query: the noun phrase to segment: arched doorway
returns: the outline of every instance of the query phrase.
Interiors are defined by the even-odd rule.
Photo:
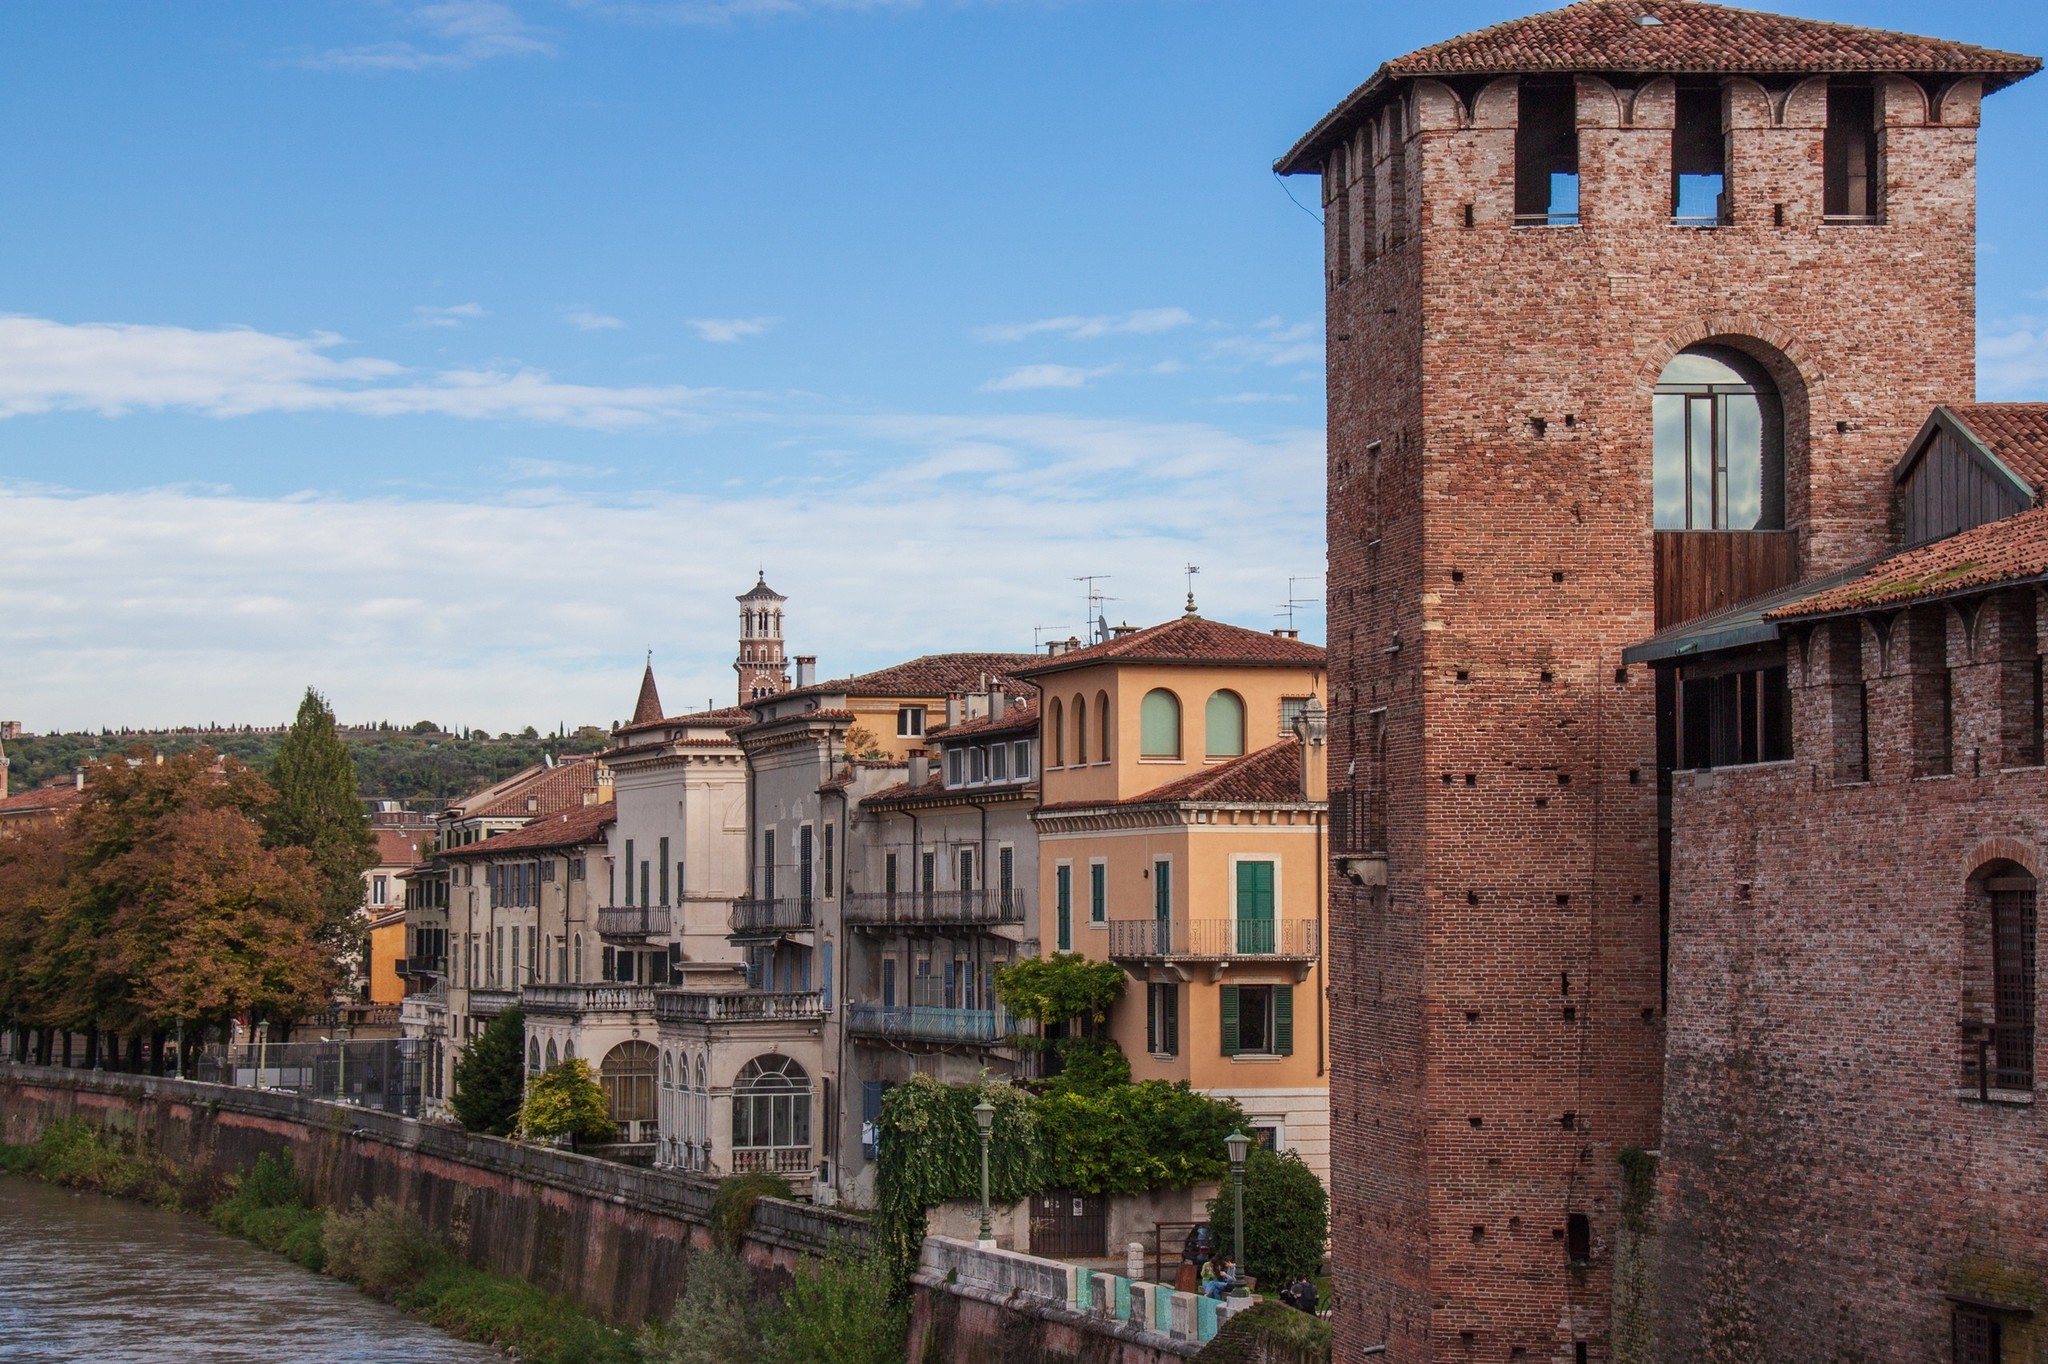
[[[655,1090],[659,1055],[652,1044],[635,1040],[620,1043],[607,1053],[600,1068],[600,1082],[605,1095],[609,1117],[620,1130],[621,1138],[629,1142],[650,1139],[657,1117]]]

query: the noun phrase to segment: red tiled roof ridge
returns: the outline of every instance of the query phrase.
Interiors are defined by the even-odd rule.
[[[1199,771],[1143,793],[1116,800],[1070,801],[1040,807],[1042,812],[1189,803],[1252,804],[1301,804],[1307,800],[1302,788],[1299,741],[1289,736],[1263,749]]]
[[[1429,45],[1384,63],[1282,156],[1275,167],[1282,175],[1314,170],[1328,144],[1396,81],[1418,77],[1564,73],[1696,74],[1875,73],[1987,76],[1987,92],[2040,70],[2038,58],[1944,39],[1690,0],[1580,0],[1567,6],[1499,23]]]
[[[1029,678],[1095,663],[1114,661],[1267,666],[1324,666],[1327,653],[1322,647],[1284,636],[1207,619],[1194,614],[1184,616],[1073,651],[1039,659],[1035,665],[1020,671]]]
[[[925,738],[949,740],[1017,729],[1033,728],[1038,724],[1040,712],[1038,703],[1034,701],[1009,708],[1002,716],[983,716],[954,725],[943,726],[928,730]]]
[[[2029,486],[2036,499],[2048,492],[2048,403],[2037,402],[1944,404],[1950,415],[2011,472]]]
[[[553,768],[546,768],[478,808],[465,810],[463,818],[486,818],[548,815],[569,807],[583,807],[585,793],[597,791],[597,762],[587,759],[559,761]],[[530,810],[526,804],[530,799],[536,803]]]
[[[1764,620],[1777,622],[1903,606],[1971,591],[2048,577],[2048,506],[2034,508],[1879,560],[1858,578],[1766,612]]]
[[[868,672],[819,682],[763,699],[764,703],[784,698],[819,693],[876,696],[938,697],[958,694],[1012,681],[1015,668],[1038,657],[1028,653],[986,652],[955,652],[928,654]]]

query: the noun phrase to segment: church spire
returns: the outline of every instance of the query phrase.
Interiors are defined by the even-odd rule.
[[[664,717],[652,669],[650,653],[641,684],[632,722],[635,725],[658,721]]]

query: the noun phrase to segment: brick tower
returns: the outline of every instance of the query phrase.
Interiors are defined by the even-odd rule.
[[[788,599],[765,584],[765,572],[759,575],[753,588],[739,596],[741,632],[734,666],[738,677],[738,700],[740,704],[785,690],[791,685],[784,649],[783,604]]]
[[[1326,229],[1332,835],[1333,1205],[1339,1360],[1385,1342],[1391,1361],[1603,1361],[1653,1358],[1643,1312],[1654,1246],[1638,1233],[1660,1135],[1663,1051],[1660,695],[1652,673],[1622,667],[1622,651],[1661,627],[1878,552],[1884,535],[1888,468],[1935,403],[1974,391],[1974,155],[1980,96],[2035,68],[2031,60],[1961,45],[1676,0],[1587,0],[1427,48],[1384,65],[1280,160],[1280,173],[1321,175]]]

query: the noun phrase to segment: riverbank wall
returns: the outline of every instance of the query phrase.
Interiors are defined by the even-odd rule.
[[[710,1247],[715,1179],[625,1165],[292,1095],[138,1075],[0,1064],[0,1142],[27,1145],[53,1122],[76,1117],[204,1177],[223,1177],[251,1169],[259,1155],[289,1153],[310,1198],[335,1209],[387,1199],[411,1209],[473,1265],[553,1291],[623,1328],[667,1313],[682,1288],[689,1251]],[[787,1274],[799,1255],[866,1241],[867,1223],[856,1216],[798,1203],[761,1199],[742,1243],[742,1256],[762,1275]]]

